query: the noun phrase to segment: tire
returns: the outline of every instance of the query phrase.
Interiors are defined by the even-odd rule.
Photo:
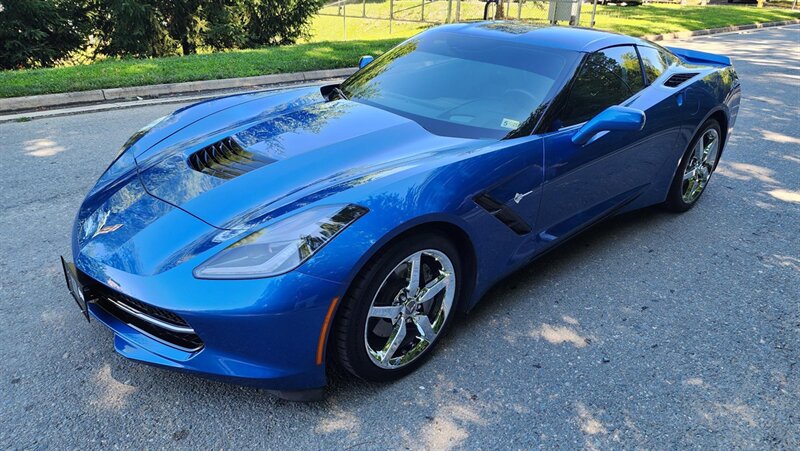
[[[675,212],[685,212],[692,208],[703,194],[720,158],[723,146],[721,129],[719,123],[714,119],[709,119],[702,125],[685,152],[675,174],[666,200],[663,205],[667,210]]]
[[[435,233],[426,233],[403,238],[389,245],[364,267],[352,284],[339,309],[333,328],[333,362],[357,377],[368,381],[383,382],[398,379],[410,373],[423,364],[452,322],[463,283],[459,251],[445,236]],[[418,262],[420,289],[416,295],[412,291],[412,262]],[[433,288],[442,287],[432,298]],[[401,335],[406,336],[401,340],[396,339]]]

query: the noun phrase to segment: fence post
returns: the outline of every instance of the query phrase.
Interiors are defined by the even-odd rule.
[[[390,6],[389,25],[389,32],[390,36],[392,34],[393,18],[393,14],[394,0],[390,0]]]
[[[363,0],[362,7],[362,17],[366,17],[366,0]]]
[[[517,0],[518,4],[517,19],[519,20],[521,19],[522,7],[523,0]]]
[[[424,21],[425,5],[425,0],[421,0],[421,21]]]
[[[452,2],[452,0],[448,0],[447,7],[447,15],[445,24],[446,23],[451,23]]]
[[[594,28],[595,24],[595,20],[597,4],[597,0],[593,0],[593,5],[591,17],[590,28]]]

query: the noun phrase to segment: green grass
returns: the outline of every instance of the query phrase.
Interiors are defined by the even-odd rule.
[[[760,8],[744,6],[724,6],[698,7],[674,5],[645,5],[638,7],[623,7],[609,6],[597,9],[596,27],[636,36],[723,27],[743,24],[772,22],[800,18],[800,11],[775,8]],[[582,10],[581,22],[585,25],[589,24],[591,8]]]
[[[395,21],[390,35],[388,21],[348,17],[346,43],[343,17],[321,16],[314,17],[310,42],[289,46],[152,59],[128,60],[111,59],[90,64],[55,68],[0,72],[0,98],[106,88],[249,76],[354,66],[360,56],[366,54],[379,55],[400,41],[424,29],[425,24]],[[634,7],[598,6],[597,28],[633,35],[652,34],[720,27],[759,22],[763,23],[800,17],[800,12],[785,9],[736,6],[698,7],[659,4]],[[446,1],[426,3],[425,20],[440,21],[446,17]],[[461,20],[482,18],[482,2],[461,3]],[[546,15],[546,10],[528,2],[521,13],[523,19],[542,20]],[[370,1],[366,6],[368,15],[388,16],[388,2]],[[419,7],[396,13],[397,18],[419,19]],[[583,5],[581,25],[589,25],[591,5]],[[395,0],[395,10],[420,4],[416,1]],[[348,5],[348,14],[359,14],[362,7],[358,5]],[[516,18],[517,5],[513,3],[509,15]],[[326,12],[336,12],[336,8],[327,8]]]
[[[40,94],[189,81],[253,76],[321,69],[329,69],[354,66],[362,54],[378,55],[402,40],[395,39],[310,43],[297,45],[186,56],[149,59],[108,60],[80,66],[0,72],[0,97],[13,97]]]

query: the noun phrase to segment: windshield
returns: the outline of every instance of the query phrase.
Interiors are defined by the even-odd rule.
[[[503,138],[521,130],[530,132],[552,93],[568,62],[577,57],[573,52],[522,45],[501,40],[438,31],[423,34],[401,44],[380,57],[345,81],[341,86],[343,93],[350,99],[390,111],[413,120],[428,130],[439,135],[473,138]]]

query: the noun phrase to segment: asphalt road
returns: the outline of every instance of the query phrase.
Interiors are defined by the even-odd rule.
[[[167,105],[0,124],[0,448],[171,448],[496,448],[658,448],[799,447],[800,443],[800,132],[800,26],[724,35],[671,44],[733,55],[742,80],[744,97],[738,124],[719,169],[698,207],[680,216],[649,209],[609,221],[503,282],[443,340],[433,359],[418,372],[392,385],[379,385],[334,380],[324,403],[290,404],[258,390],[227,385],[126,361],[112,351],[112,334],[97,323],[87,324],[66,292],[57,257],[69,252],[70,225],[81,200],[125,139],[144,124],[178,107]]]

